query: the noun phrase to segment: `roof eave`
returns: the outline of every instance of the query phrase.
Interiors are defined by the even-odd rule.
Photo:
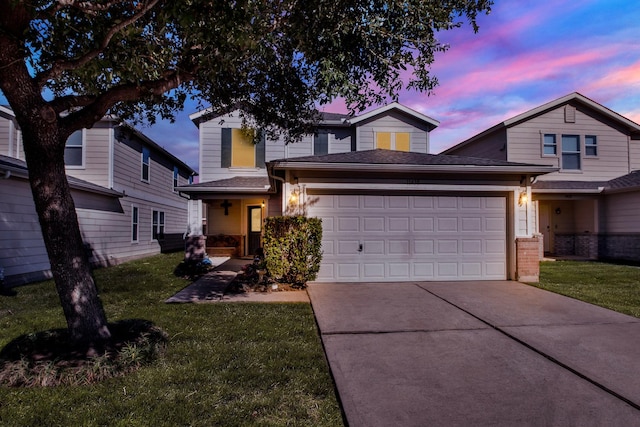
[[[373,164],[351,163],[323,163],[301,162],[276,162],[271,165],[273,170],[294,170],[335,171],[369,171],[402,173],[411,172],[431,172],[478,173],[524,173],[534,175],[540,175],[556,171],[559,169],[546,166],[531,166],[525,165],[503,166],[454,165],[427,165],[405,164]]]

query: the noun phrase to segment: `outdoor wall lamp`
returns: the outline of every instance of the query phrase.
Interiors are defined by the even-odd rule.
[[[521,206],[526,204],[528,200],[528,197],[526,192],[521,192],[519,198],[519,205]]]

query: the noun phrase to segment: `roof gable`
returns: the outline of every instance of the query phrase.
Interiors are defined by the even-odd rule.
[[[420,122],[425,123],[430,130],[432,130],[438,126],[440,122],[434,119],[396,102],[383,106],[358,116],[349,119],[349,124],[358,124],[367,120],[372,119],[390,112],[395,111],[412,118]]]
[[[630,135],[640,138],[640,125],[581,94],[577,92],[572,93],[561,97],[508,119],[467,139],[441,153],[447,154],[490,135],[502,130],[532,119],[550,111],[571,103],[579,104],[599,114],[616,123],[628,131]]]

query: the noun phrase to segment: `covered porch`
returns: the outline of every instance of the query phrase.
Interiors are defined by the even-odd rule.
[[[186,187],[181,187],[179,191],[189,196],[190,235],[202,235],[206,237],[206,253],[210,256],[242,257],[255,255],[258,249],[262,247],[262,238],[263,222],[266,216],[281,215],[280,198],[275,196],[267,177],[236,177],[228,179],[196,184]]]
[[[588,259],[599,259],[600,235],[603,231],[602,214],[602,193],[605,183],[588,182],[543,181],[535,183],[532,187],[534,206],[536,213],[537,232],[542,236],[543,244],[543,251],[545,255],[564,257],[578,257]]]

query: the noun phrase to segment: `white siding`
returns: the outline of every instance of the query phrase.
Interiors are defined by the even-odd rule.
[[[555,166],[560,166],[561,149],[561,134],[568,134],[580,135],[581,149],[581,171],[562,171],[540,176],[539,180],[605,181],[625,174],[629,172],[628,136],[623,133],[578,109],[576,113],[575,123],[564,123],[564,106],[553,110],[508,129],[508,161],[531,163]],[[558,134],[557,145],[558,156],[554,157],[542,156],[542,150],[541,139],[543,134]],[[597,135],[598,157],[584,157],[584,135]]]

